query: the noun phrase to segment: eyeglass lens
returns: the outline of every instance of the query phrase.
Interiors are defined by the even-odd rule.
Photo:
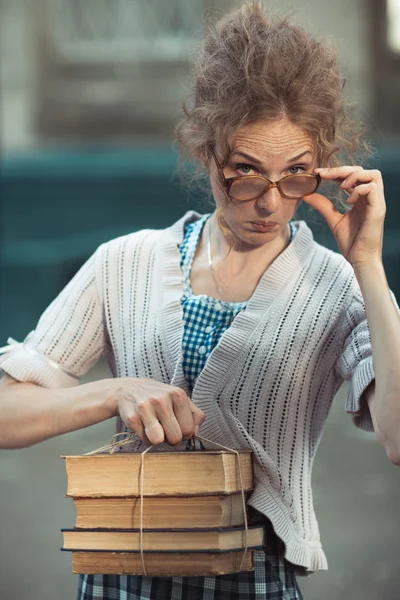
[[[230,187],[229,194],[232,198],[239,200],[249,200],[257,197],[268,189],[268,184],[262,178],[254,177],[248,178],[244,177],[233,182]],[[305,195],[313,193],[317,189],[318,185],[316,178],[312,177],[303,177],[299,174],[292,177],[287,177],[279,183],[282,194],[294,199],[298,199]]]

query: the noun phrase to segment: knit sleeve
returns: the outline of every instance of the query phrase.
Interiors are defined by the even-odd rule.
[[[336,364],[336,372],[343,381],[349,381],[350,385],[345,403],[345,410],[352,415],[353,421],[356,426],[370,432],[374,430],[369,408],[362,395],[368,386],[375,378],[369,329],[361,293],[354,295],[345,315],[342,332],[343,347],[342,352]]]
[[[104,330],[102,304],[98,293],[99,285],[95,271],[101,272],[101,268],[97,269],[102,246],[91,256],[41,316],[35,329],[20,343],[9,340],[9,346],[2,349],[3,354],[0,358],[0,369],[19,381],[32,383],[50,388],[68,387],[80,384],[79,380],[97,361],[103,352],[104,342]]]
[[[354,295],[346,314],[344,322],[344,342],[343,351],[336,364],[336,371],[342,379],[351,382],[345,404],[345,409],[352,417],[355,425],[367,431],[374,431],[372,420],[367,402],[362,397],[363,393],[375,377],[372,355],[372,350],[369,329],[363,299],[359,289]],[[400,311],[395,295],[389,290],[399,315]]]

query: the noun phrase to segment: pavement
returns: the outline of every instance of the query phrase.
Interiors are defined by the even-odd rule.
[[[329,564],[329,569],[298,580],[306,600],[400,600],[400,469],[391,463],[373,435],[358,430],[343,410],[346,388],[336,396],[315,463],[313,477],[314,503],[319,522],[322,542]],[[85,453],[107,443],[115,431],[114,419],[106,422],[44,442],[31,448],[0,451],[0,600],[72,600],[76,598],[78,576],[72,573],[70,554],[58,551],[62,544],[61,528],[73,527],[75,523],[75,511],[72,499],[64,498],[66,487],[65,465],[60,455]],[[101,361],[86,377],[85,381],[109,376]]]

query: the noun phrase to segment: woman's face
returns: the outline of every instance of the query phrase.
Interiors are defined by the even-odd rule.
[[[260,174],[272,181],[277,181],[286,175],[306,172],[311,173],[316,166],[312,139],[298,126],[285,119],[270,123],[261,121],[246,125],[236,131],[232,141],[232,151],[223,169],[226,178],[243,175]],[[264,194],[253,200],[241,201],[228,199],[218,177],[218,173],[215,161],[211,158],[209,164],[209,171],[212,189],[217,207],[224,207],[223,218],[229,228],[242,243],[251,246],[261,246],[287,234],[287,224],[292,219],[301,201],[282,198],[277,187],[269,188]],[[255,225],[257,221],[272,224],[268,229]],[[218,159],[222,162],[221,154],[217,144],[216,151]]]

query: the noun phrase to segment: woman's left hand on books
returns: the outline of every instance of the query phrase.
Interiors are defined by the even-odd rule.
[[[320,212],[326,220],[336,240],[341,252],[354,268],[361,267],[371,262],[382,261],[382,252],[384,223],[386,208],[382,176],[380,170],[365,170],[361,167],[341,166],[342,167],[314,169],[324,180],[331,180],[339,182],[341,186],[349,195],[347,202],[351,207],[348,213],[342,214],[323,194],[315,193],[304,197],[305,202]]]

